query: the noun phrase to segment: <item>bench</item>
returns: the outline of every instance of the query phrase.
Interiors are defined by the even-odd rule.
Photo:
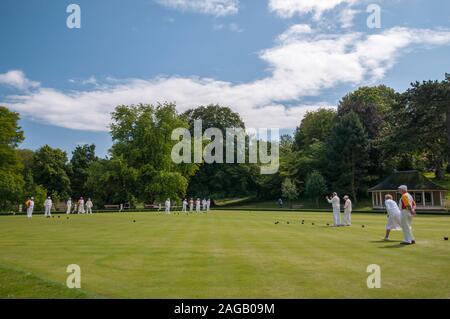
[[[305,206],[303,205],[293,205],[292,208],[295,209],[301,209]]]
[[[144,207],[146,209],[159,209],[159,205],[151,204],[145,204]]]
[[[113,210],[118,209],[116,210],[120,209],[120,205],[104,205],[104,208],[108,210]]]

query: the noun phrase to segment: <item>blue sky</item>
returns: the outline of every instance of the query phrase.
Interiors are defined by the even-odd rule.
[[[248,127],[278,127],[287,133],[299,124],[304,113],[322,106],[335,107],[342,96],[359,86],[383,83],[401,91],[405,90],[411,81],[443,78],[445,72],[450,72],[450,2],[445,0],[394,0],[386,1],[344,0],[138,0],[131,1],[115,0],[35,0],[2,0],[0,6],[0,104],[19,112],[26,139],[21,147],[35,149],[46,144],[66,150],[69,154],[78,143],[95,143],[101,156],[105,156],[111,143],[107,128],[110,113],[117,104],[148,103],[175,101],[180,112],[197,105],[216,103],[230,106],[241,114]],[[81,29],[68,29],[66,7],[73,2],[81,7]],[[381,29],[368,29],[366,8],[371,3],[381,7]]]

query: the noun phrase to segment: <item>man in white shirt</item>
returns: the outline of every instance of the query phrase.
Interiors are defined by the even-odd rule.
[[[69,198],[67,202],[66,203],[66,214],[69,215],[71,213],[72,203],[71,199]]]
[[[333,212],[333,222],[335,227],[339,226],[341,225],[340,206],[340,199],[337,194],[337,193],[334,192],[332,195],[332,198],[328,197],[326,197],[327,201],[331,204],[332,204]]]
[[[27,216],[29,219],[33,217],[32,216],[34,208],[34,199],[33,197],[29,197],[31,198],[26,202],[27,212]]]
[[[202,200],[202,210],[205,211],[206,211],[207,207],[205,206],[207,206],[207,202],[205,198]]]
[[[84,207],[85,203],[83,197],[80,197],[79,201],[78,202],[78,214],[83,214],[85,213],[85,209]]]
[[[200,207],[201,201],[200,203],[200,199],[199,197],[196,201],[196,212],[199,213],[201,209]]]
[[[187,206],[188,202],[187,204],[187,199],[184,199],[182,203],[182,212],[187,212]]]
[[[386,227],[386,232],[384,240],[387,241],[389,240],[389,236],[391,231],[394,230],[401,230],[401,212],[397,204],[393,199],[392,195],[389,194],[385,196],[385,205],[388,216],[388,221]]]
[[[88,198],[88,202],[87,200],[86,205],[87,210],[86,213],[88,214],[92,214],[92,211],[93,203],[91,199],[92,198]]]
[[[165,202],[165,213],[170,214],[170,209],[171,203],[169,197]]]
[[[190,208],[190,213],[192,213],[194,208],[194,201],[192,197],[189,202]]]
[[[404,241],[402,244],[410,245],[411,244],[415,244],[415,239],[413,234],[411,225],[412,225],[413,216],[416,216],[416,204],[412,196],[408,193],[408,189],[406,185],[402,185],[399,187],[399,191],[402,195],[398,205],[401,209],[401,225],[404,235]]]
[[[52,201],[50,195],[44,202],[45,216],[46,218],[50,218],[51,216]]]
[[[207,211],[209,212],[210,211],[210,207],[211,201],[208,197],[207,204]]]
[[[352,202],[347,194],[344,197],[345,202],[344,205],[344,224],[347,226],[351,226],[351,220],[352,206]]]

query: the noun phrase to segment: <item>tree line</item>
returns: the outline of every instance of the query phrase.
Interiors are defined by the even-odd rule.
[[[367,195],[367,189],[395,170],[417,169],[423,171],[435,171],[437,178],[443,178],[450,164],[450,75],[446,75],[444,80],[415,82],[404,92],[400,93],[386,86],[361,87],[343,97],[339,102],[337,110],[322,108],[306,114],[293,134],[280,136],[280,170],[274,175],[261,175],[257,164],[198,164],[192,163],[174,164],[171,158],[171,151],[176,142],[171,139],[172,130],[182,127],[193,130],[195,120],[203,120],[203,131],[209,128],[218,128],[225,133],[226,128],[246,128],[239,114],[227,107],[216,105],[201,106],[179,114],[174,103],[127,105],[116,106],[111,118],[110,132],[113,144],[106,158],[99,158],[95,152],[95,145],[78,145],[70,156],[62,150],[45,145],[34,151],[18,148],[25,137],[19,125],[19,114],[0,106],[0,210],[10,209],[23,201],[28,196],[34,196],[39,207],[47,195],[52,195],[55,201],[90,196],[99,209],[106,204],[128,203],[132,204],[157,202],[169,197],[176,201],[186,196],[194,197],[229,198],[252,196],[262,199],[274,199],[282,197],[289,200],[305,197],[316,201],[330,190],[350,194],[355,201]]]

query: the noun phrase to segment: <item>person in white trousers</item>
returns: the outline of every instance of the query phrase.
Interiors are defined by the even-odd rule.
[[[169,197],[165,202],[165,212],[166,214],[170,214],[170,209],[171,203]]]
[[[187,212],[187,203],[188,205],[187,199],[184,199],[182,203],[182,212]]]
[[[78,214],[85,214],[85,206],[84,208],[85,203],[83,197],[80,197],[79,201],[78,202]]]
[[[72,204],[72,199],[71,201],[70,197],[66,203],[66,213],[68,216],[71,212]]]
[[[333,222],[335,227],[339,226],[341,225],[340,206],[340,199],[337,194],[337,193],[334,192],[332,195],[332,198],[328,197],[326,197],[327,201],[331,204],[332,204],[333,212]]]
[[[88,198],[87,202],[86,203],[86,213],[88,214],[92,214],[92,211],[93,203],[91,199],[92,198]]]
[[[408,189],[406,185],[402,185],[399,187],[399,191],[402,195],[398,205],[401,209],[401,226],[404,236],[404,241],[401,243],[408,245],[415,244],[415,238],[412,232],[412,226],[413,216],[416,216],[416,205],[414,200],[412,196],[408,193]]]
[[[192,197],[189,202],[190,207],[189,208],[190,213],[192,213],[194,208],[194,201]]]
[[[198,214],[201,210],[201,206],[200,208],[201,202],[199,197],[196,201],[196,211]]]
[[[209,212],[210,211],[210,207],[211,201],[209,198],[207,201],[207,211]]]
[[[31,197],[27,200],[26,204],[27,210],[27,216],[30,220],[32,217],[32,216],[34,208],[34,199],[35,198]]]
[[[393,196],[389,194],[385,196],[385,205],[388,217],[388,221],[386,227],[386,232],[385,236],[384,241],[388,241],[389,240],[390,232],[394,230],[401,230],[401,212],[397,203],[393,200]]]
[[[202,210],[205,211],[207,210],[207,202],[205,198],[202,200]]]
[[[48,218],[52,217],[51,216],[51,212],[52,204],[53,204],[50,195],[44,202],[45,217]]]
[[[347,194],[342,198],[345,200],[344,207],[344,224],[347,226],[351,226],[351,220],[352,206],[352,202]]]

